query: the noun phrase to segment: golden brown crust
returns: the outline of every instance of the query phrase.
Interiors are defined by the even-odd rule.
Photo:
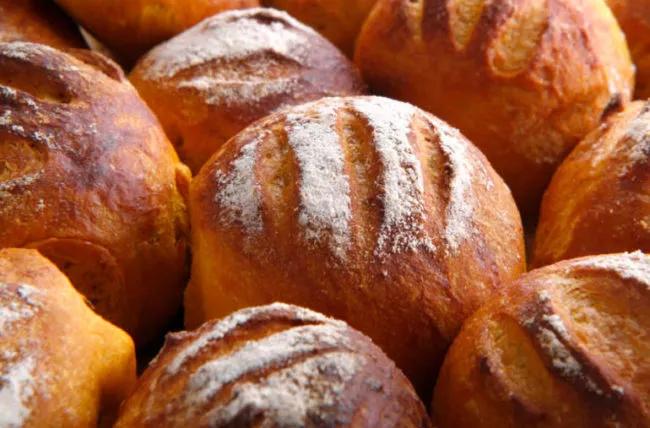
[[[127,334],[96,315],[85,303],[83,297],[73,288],[68,280],[53,264],[33,250],[17,249],[0,249],[0,380],[0,425],[4,427],[108,427],[116,417],[119,404],[131,391],[136,382],[134,344]]]
[[[375,0],[262,0],[264,6],[271,7],[284,10],[294,17],[315,29],[322,34],[348,56],[353,56],[356,39],[364,22],[376,1]]]
[[[617,18],[622,28],[626,35],[632,56],[636,66],[637,75],[636,81],[635,98],[644,100],[650,98],[650,1],[646,0],[607,0],[607,2]]]
[[[242,11],[226,12],[205,20],[173,39],[157,47],[140,60],[130,76],[132,82],[160,119],[168,135],[177,148],[181,157],[195,173],[221,145],[251,123],[277,110],[328,96],[363,94],[365,87],[355,67],[329,42],[309,28],[282,12],[271,9],[255,8]]]
[[[38,249],[57,263],[101,314],[133,334],[138,342],[148,340],[159,331],[178,308],[186,270],[187,213],[179,188],[188,187],[189,171],[181,164],[155,118],[114,63],[87,50],[72,51],[69,55],[41,45],[23,43],[0,44],[0,247],[28,247]]]
[[[0,42],[23,41],[46,44],[60,49],[71,48],[82,48],[86,46],[76,24],[65,15],[58,7],[48,0],[0,0]]]
[[[127,63],[133,63],[138,57],[157,44],[174,36],[209,16],[228,10],[258,6],[258,0],[159,0],[155,1],[147,0],[54,0],[104,44],[106,45]]]
[[[191,186],[191,213],[194,257],[191,283],[186,293],[186,322],[190,327],[246,306],[270,303],[277,300],[306,306],[346,321],[375,340],[421,390],[428,394],[443,352],[465,318],[505,282],[519,275],[525,267],[521,221],[509,191],[481,154],[455,130],[413,106],[383,98],[371,97],[327,98],[291,109],[259,121],[228,142],[204,167]]]
[[[527,214],[535,213],[546,185],[558,163],[587,133],[597,126],[603,116],[625,104],[631,96],[634,74],[624,37],[611,13],[602,0],[494,0],[379,0],[363,28],[357,44],[356,59],[364,77],[373,90],[392,97],[409,101],[437,115],[459,129],[482,150],[510,187],[521,209]]]
[[[466,323],[447,355],[436,387],[433,411],[437,423],[441,428],[534,426],[539,427],[650,427],[650,339],[650,318],[647,308],[650,303],[650,257],[638,253],[588,257],[564,262],[531,272],[513,283],[507,294],[485,306]]]
[[[211,321],[195,331],[169,334],[164,348],[143,375],[134,393],[123,405],[117,427],[210,427],[243,426],[402,427],[425,428],[431,426],[424,407],[407,379],[372,341],[344,323],[302,308],[277,303],[272,305],[245,309],[218,321]]]
[[[535,243],[534,264],[540,266],[580,256],[639,250],[650,251],[650,178],[648,171],[650,148],[650,103],[638,101],[632,104],[623,112],[614,116],[605,124],[587,136],[563,163],[557,171],[544,197]]]

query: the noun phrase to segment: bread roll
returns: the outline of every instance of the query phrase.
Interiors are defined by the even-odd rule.
[[[405,372],[420,391],[429,394],[444,351],[464,320],[489,297],[525,269],[521,220],[508,189],[479,151],[454,129],[411,105],[376,97],[328,98],[278,113],[256,123],[228,142],[205,166],[192,184],[190,203],[194,254],[191,282],[187,290],[185,304],[186,324],[191,327],[246,306],[265,304],[278,300],[305,306],[344,320],[371,337]]]
[[[0,426],[8,428],[77,427],[108,427],[116,416],[119,404],[130,392],[136,382],[134,345],[128,335],[95,314],[85,303],[83,298],[72,286],[68,280],[53,264],[33,250],[21,249],[0,249]]]
[[[0,247],[35,247],[59,266],[99,313],[135,336],[137,342],[144,342],[158,333],[179,308],[186,271],[187,212],[181,192],[189,188],[189,171],[181,164],[155,118],[114,63],[87,50],[74,52],[77,57],[41,45],[17,42],[0,44]]]
[[[168,135],[177,148],[182,159],[196,172],[222,144],[251,123],[281,108],[333,95],[354,95],[362,93],[364,88],[357,70],[338,50],[322,37],[285,13],[269,9],[255,9],[227,12],[208,19],[182,34],[154,49],[138,63],[131,75],[131,81],[159,117]]]
[[[169,334],[164,348],[143,375],[134,394],[124,403],[116,428],[147,427],[253,427],[431,427],[425,409],[407,379],[370,339],[345,324],[308,310],[283,304],[274,304],[268,306],[244,309],[220,321],[211,321],[196,331]]]
[[[54,0],[64,9],[109,48],[125,60],[132,63],[140,56],[157,44],[174,36],[205,18],[230,9],[258,6],[258,0]]]
[[[647,169],[650,164],[650,102],[638,102],[632,104],[623,112],[613,117],[579,144],[557,171],[544,197],[535,243],[534,264],[540,266],[553,263],[560,260],[588,255],[640,250],[650,252],[650,176]]]
[[[517,280],[504,296],[489,303],[467,321],[447,355],[438,380],[433,407],[435,421],[440,428],[523,427],[570,427],[574,428],[623,427],[650,427],[650,318],[648,310],[650,303],[650,257],[639,253],[589,257],[564,262],[531,272]]]
[[[633,87],[634,71],[624,36],[603,0],[398,0],[379,0],[359,37],[355,58],[373,91],[414,103],[456,126],[481,149],[509,186],[525,215],[536,214],[544,190],[554,170],[566,154],[609,113],[619,108],[629,100]]]
[[[0,0],[0,42],[26,41],[45,44],[58,48],[83,48],[85,44],[77,27],[58,7],[48,0]]]
[[[266,6],[284,10],[294,17],[317,30],[349,56],[353,55],[356,39],[364,22],[377,0],[272,0],[263,0],[262,3]]]
[[[606,0],[613,11],[626,35],[633,59],[637,68],[636,90],[635,94],[637,98],[642,99],[650,98],[650,0]]]

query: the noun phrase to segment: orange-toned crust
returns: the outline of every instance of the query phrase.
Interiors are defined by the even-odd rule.
[[[555,168],[569,151],[609,113],[619,108],[629,100],[633,89],[634,71],[623,35],[610,11],[602,0],[415,0],[379,0],[365,24],[357,44],[356,61],[371,89],[378,93],[411,102],[456,126],[481,149],[512,190],[520,208],[526,214],[536,213],[543,192]]]
[[[353,56],[356,39],[365,20],[377,0],[264,0],[262,5],[284,10],[302,22],[312,27],[328,39],[349,56]]]
[[[564,262],[533,271],[515,281],[504,296],[485,306],[466,322],[447,355],[438,380],[433,406],[434,417],[439,428],[524,427],[558,427],[592,428],[621,426],[628,427],[650,427],[650,317],[647,309],[650,302],[650,257],[638,253],[588,257]]]
[[[286,14],[272,9],[255,8],[242,11],[226,12],[206,20],[182,34],[157,47],[140,60],[130,76],[131,81],[159,118],[182,158],[196,174],[201,167],[225,142],[254,121],[284,108],[329,96],[358,95],[364,93],[365,87],[355,66],[324,38]]]
[[[538,267],[565,259],[581,256],[639,250],[650,253],[650,174],[650,103],[638,101],[632,104],[623,112],[614,116],[577,146],[557,171],[544,197],[536,238],[533,263]]]
[[[650,1],[646,0],[607,0],[607,2],[617,18],[622,28],[626,35],[630,50],[637,69],[635,98],[644,100],[650,98]]]
[[[504,283],[518,276],[525,268],[523,238],[520,218],[508,189],[479,152],[456,131],[413,106],[378,97],[328,98],[278,113],[252,125],[230,141],[210,160],[191,184],[191,213],[194,255],[191,282],[185,295],[186,324],[191,327],[247,306],[283,301],[309,307],[346,321],[372,338],[403,369],[419,390],[428,394],[445,350],[465,319]]]
[[[126,0],[54,0],[82,25],[126,62],[133,63],[138,57],[157,44],[172,37],[197,23],[203,19],[226,10],[258,6],[258,0]]]
[[[58,7],[48,0],[0,0],[0,42],[25,41],[49,45],[60,49],[67,48],[82,48],[86,46],[75,23],[66,16]]]
[[[57,427],[109,427],[116,417],[119,404],[127,397],[136,383],[134,343],[129,336],[94,313],[64,275],[51,263],[35,251],[23,249],[0,249],[0,323],[2,331],[0,338],[0,382],[1,401],[0,425],[7,427],[19,426],[24,428]]]
[[[370,339],[343,323],[304,309],[283,304],[244,309],[219,321],[211,321],[195,331],[170,334],[162,351],[142,376],[134,393],[123,405],[116,428],[155,427],[202,427],[261,426],[276,427],[305,426],[427,428],[431,426],[424,407],[407,379]]]
[[[0,247],[28,247],[38,249],[58,264],[101,314],[133,334],[138,342],[147,340],[156,335],[178,308],[186,272],[186,237],[188,226],[185,204],[181,193],[189,187],[189,171],[180,162],[155,118],[114,63],[87,50],[77,50],[68,54],[40,45],[21,43],[0,44]]]

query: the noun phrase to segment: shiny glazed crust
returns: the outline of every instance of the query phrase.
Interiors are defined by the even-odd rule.
[[[283,108],[328,96],[363,94],[365,89],[358,72],[348,59],[319,34],[282,12],[271,9],[256,8],[240,11],[230,11],[205,20],[182,34],[157,47],[140,60],[130,76],[131,81],[158,116],[181,157],[195,173],[229,139],[254,121]]]
[[[54,0],[83,26],[127,62],[134,62],[138,57],[157,44],[174,36],[207,17],[231,9],[258,6],[257,0],[109,0]]]
[[[36,248],[56,263],[102,315],[133,334],[137,342],[146,341],[157,334],[179,307],[186,268],[187,212],[182,194],[189,187],[189,171],[181,164],[155,118],[115,64],[87,50],[78,50],[68,54],[40,45],[16,42],[0,45],[0,247],[25,247]]]
[[[534,264],[540,266],[580,256],[639,250],[650,253],[650,177],[648,169],[650,150],[650,103],[638,101],[632,104],[623,112],[614,116],[580,143],[558,169],[544,197],[535,243]]]
[[[194,255],[191,282],[186,293],[186,324],[191,327],[247,306],[283,301],[306,306],[346,321],[372,338],[403,369],[419,390],[429,394],[444,351],[466,317],[506,282],[521,274],[525,266],[521,221],[509,191],[481,154],[455,130],[413,106],[379,97],[328,98],[278,113],[252,125],[230,141],[209,161],[194,181],[191,192],[191,213]]]
[[[433,410],[439,428],[523,427],[573,427],[577,428],[622,427],[650,427],[650,421],[650,314],[647,309],[650,302],[650,257],[638,253],[588,257],[563,262],[534,271],[515,281],[504,296],[485,306],[467,321],[446,357],[436,388]]]
[[[25,41],[49,45],[60,49],[69,48],[84,48],[85,44],[74,22],[67,17],[58,7],[48,0],[0,0],[0,42]]]
[[[603,0],[379,0],[364,27],[357,43],[356,61],[372,91],[411,102],[458,127],[482,151],[510,187],[520,208],[526,215],[536,213],[544,190],[554,170],[566,154],[589,132],[598,125],[602,117],[619,108],[629,100],[633,89],[634,71],[623,34]]]
[[[208,322],[196,331],[169,334],[164,348],[143,375],[133,395],[124,403],[116,428],[145,427],[210,427],[255,426],[284,427],[296,426],[349,427],[399,427],[428,428],[430,424],[424,407],[406,378],[376,345],[366,337],[344,323],[298,307],[282,304],[240,310],[220,321]]]
[[[0,249],[0,324],[2,331],[0,338],[0,385],[1,399],[0,425],[4,427],[20,426],[24,428],[59,427],[109,427],[116,417],[119,404],[130,392],[136,382],[134,345],[129,336],[94,313],[64,275],[53,264],[33,250],[21,249]]]

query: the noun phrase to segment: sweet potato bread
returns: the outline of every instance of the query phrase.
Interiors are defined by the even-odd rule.
[[[304,309],[283,304],[245,309],[219,321],[211,321],[195,331],[169,334],[164,348],[143,375],[133,395],[124,403],[116,428],[147,427],[231,427],[235,426],[288,427],[384,427],[425,428],[431,426],[424,407],[406,378],[376,345],[362,334],[343,323]]]
[[[138,57],[157,44],[172,37],[209,16],[231,9],[258,6],[258,0],[64,0],[54,0],[103,43],[128,62],[134,62]]]
[[[69,277],[78,290],[87,297],[99,313],[134,335],[139,343],[158,333],[180,305],[186,270],[187,213],[181,192],[189,188],[189,171],[181,164],[155,118],[115,64],[87,50],[74,51],[73,56],[42,45],[17,42],[0,44],[0,247],[28,247],[37,249],[57,264]]]
[[[477,149],[456,131],[434,117],[410,105],[379,97],[328,98],[281,112],[260,121],[233,138],[208,162],[193,182],[190,202],[194,256],[191,282],[186,293],[186,324],[191,327],[247,306],[283,301],[308,307],[344,320],[372,338],[402,368],[421,392],[429,393],[444,352],[465,318],[506,282],[521,274],[525,266],[521,221],[510,192]]]
[[[57,427],[108,427],[116,417],[119,404],[130,392],[136,382],[134,344],[127,334],[95,314],[86,304],[82,295],[75,290],[65,276],[50,262],[33,249],[0,249],[0,426],[28,428]]]
[[[85,44],[75,23],[69,18],[54,4],[48,0],[0,0],[0,42],[25,41],[44,44],[59,48],[83,48]]]
[[[155,48],[140,61],[130,76],[132,82],[160,119],[168,135],[177,148],[182,159],[196,172],[221,145],[252,122],[282,108],[329,96],[362,94],[364,86],[356,69],[334,46],[310,28],[300,23],[285,13],[271,9],[254,8],[242,11],[226,12],[208,19],[173,39]]]
[[[357,43],[356,61],[373,92],[411,102],[456,126],[480,148],[509,186],[524,214],[534,214],[554,170],[566,154],[589,132],[598,125],[602,117],[624,105],[629,99],[633,90],[634,71],[624,37],[611,12],[602,0],[379,0],[364,27]]]
[[[353,55],[356,40],[362,25],[370,12],[376,0],[262,0],[263,5],[287,11],[292,16],[312,27],[328,39],[349,56]]]
[[[645,99],[650,98],[650,0],[607,0],[607,2],[614,13],[626,35],[627,39],[633,59],[637,68],[637,72],[635,96],[639,99]]]
[[[540,266],[580,256],[639,250],[650,252],[650,176],[647,171],[650,160],[650,102],[638,101],[593,132],[577,147],[558,169],[544,198],[536,238],[533,264]]]
[[[639,252],[632,254],[621,254],[589,257],[567,261],[533,271],[517,280],[503,297],[488,304],[467,321],[447,355],[437,384],[433,409],[435,421],[440,428],[522,427],[650,427],[650,312],[650,257]]]

